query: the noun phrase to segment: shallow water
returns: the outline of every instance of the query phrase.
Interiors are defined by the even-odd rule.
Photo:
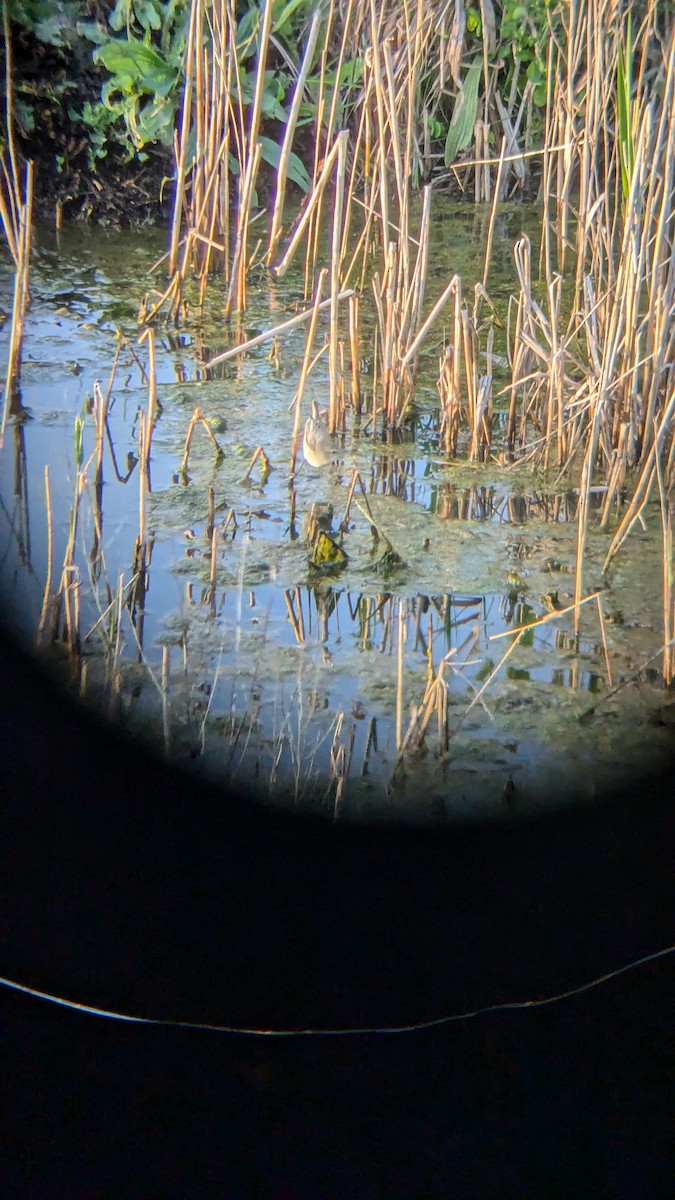
[[[500,668],[512,640],[499,635],[571,603],[574,585],[576,496],[572,482],[536,477],[492,463],[477,466],[446,461],[439,445],[435,375],[444,332],[440,323],[423,356],[414,418],[396,440],[370,436],[366,417],[350,416],[332,466],[289,473],[293,420],[289,411],[303,356],[305,329],[291,331],[271,358],[269,342],[227,363],[207,381],[202,363],[231,342],[221,315],[225,288],[213,279],[203,314],[180,331],[157,330],[157,380],[162,409],[153,436],[146,526],[152,546],[144,606],[123,610],[116,681],[102,649],[120,578],[129,585],[139,513],[138,416],[147,407],[147,387],[130,345],[122,345],[112,393],[98,539],[91,469],[80,507],[76,547],[86,694],[192,769],[257,785],[262,800],[316,808],[335,817],[437,820],[545,807],[581,793],[590,799],[617,777],[639,779],[648,760],[672,753],[673,734],[661,720],[661,537],[657,511],[647,509],[645,530],[633,534],[606,578],[600,573],[612,530],[589,531],[585,589],[601,588],[606,650],[595,601],[583,610],[581,644],[575,645],[571,613],[528,631]],[[20,384],[28,419],[9,424],[0,458],[0,589],[3,607],[29,642],[34,643],[48,570],[44,472],[48,465],[53,520],[52,589],[59,584],[75,478],[73,423],[99,379],[105,390],[120,329],[144,364],[148,348],[136,345],[138,306],[166,244],[165,231],[107,232],[77,228],[37,233]],[[437,221],[427,297],[431,303],[455,270],[462,274],[465,294],[481,274],[486,215],[446,206]],[[360,472],[382,540],[373,542],[358,489],[344,541],[349,563],[328,576],[311,568],[306,533],[311,505],[333,506],[332,530],[340,528],[354,467]],[[297,278],[274,282],[261,275],[251,288],[242,338],[291,316],[300,293]],[[533,215],[513,208],[503,218],[488,291],[504,312],[514,281],[510,246]],[[445,656],[446,716],[430,715],[424,745],[414,736],[402,758],[396,750],[425,694],[428,674]],[[210,422],[225,454],[219,464],[204,429],[194,432],[186,481],[179,476],[187,425],[197,404]],[[208,485],[215,486],[218,561],[215,592],[210,588]],[[327,402],[327,361],[323,358],[310,378],[304,404]],[[273,470],[243,478],[257,446],[262,445]],[[11,272],[2,264],[0,304],[10,308]],[[84,432],[84,461],[95,446],[90,416]],[[386,560],[386,537],[401,561]],[[369,374],[361,379],[368,411]],[[6,354],[8,323],[0,335]]]

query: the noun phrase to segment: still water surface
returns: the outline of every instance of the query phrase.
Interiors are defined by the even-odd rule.
[[[162,409],[153,436],[146,520],[152,550],[143,604],[124,606],[113,672],[105,641],[120,581],[128,588],[139,521],[138,423],[147,405],[147,347],[137,345],[139,300],[162,276],[149,273],[166,248],[165,231],[111,232],[79,228],[37,232],[21,381],[26,420],[9,423],[0,459],[0,588],[3,608],[26,639],[35,644],[49,561],[44,467],[49,468],[53,529],[52,588],[58,587],[76,476],[73,424],[87,406],[97,379],[106,390],[120,333],[124,334],[112,389],[98,530],[92,468],[81,499],[76,544],[82,647],[87,663],[83,693],[191,769],[256,786],[262,800],[318,809],[329,816],[433,821],[545,807],[580,794],[591,799],[616,777],[639,779],[648,758],[671,754],[673,735],[660,720],[661,540],[656,510],[605,579],[600,573],[611,531],[590,530],[586,590],[601,586],[605,641],[595,601],[585,607],[580,645],[575,645],[571,613],[530,630],[500,667],[512,639],[498,636],[571,603],[574,576],[576,496],[573,481],[538,478],[492,461],[478,466],[446,460],[440,446],[435,381],[445,333],[440,323],[425,348],[413,421],[395,437],[372,436],[369,423],[369,330],[362,337],[365,413],[350,415],[333,464],[317,471],[304,463],[290,476],[294,396],[304,349],[304,328],[293,330],[271,356],[269,342],[227,363],[207,379],[202,363],[232,343],[232,332],[222,320],[224,285],[211,281],[204,311],[179,330],[157,330],[157,383]],[[462,275],[465,293],[482,274],[483,218],[449,206],[438,223],[427,297],[431,304],[455,270]],[[307,524],[312,504],[333,512],[333,533],[343,520],[354,469],[359,470],[377,526],[402,561],[392,564],[372,538],[362,505],[352,504],[344,544],[350,560],[339,574],[323,575],[310,568]],[[279,323],[294,312],[301,292],[292,276],[280,283],[259,275],[237,341]],[[510,248],[529,217],[519,208],[504,216],[489,291],[504,313],[515,281]],[[442,714],[432,705],[422,746],[413,729],[404,755],[397,750],[417,711],[419,729],[427,682],[444,658]],[[225,453],[220,463],[202,427],[194,435],[186,480],[180,473],[186,429],[198,404]],[[321,360],[310,378],[304,404],[328,401],[327,361]],[[212,589],[207,489],[215,487],[217,585]],[[256,447],[262,446],[273,469],[244,476]],[[6,261],[0,274],[1,304],[9,309],[12,277]],[[95,446],[91,416],[85,419],[84,460]],[[8,322],[0,337],[6,354]]]

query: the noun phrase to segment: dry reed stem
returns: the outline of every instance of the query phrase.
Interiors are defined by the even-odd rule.
[[[0,449],[3,444],[7,418],[14,407],[20,370],[24,320],[29,298],[29,276],[33,187],[33,164],[29,161],[26,165],[23,200],[17,176],[13,174],[14,181],[10,193],[16,214],[16,225],[13,232],[11,222],[3,224],[10,248],[14,243],[16,249],[13,303],[2,418],[0,422]],[[11,102],[8,96],[8,119],[11,119]],[[11,136],[7,144],[14,145]]]
[[[3,154],[3,168],[8,184],[8,196],[11,215],[10,220],[5,220],[5,211],[3,207],[2,214],[7,238],[11,248],[13,238],[14,244],[13,258],[18,267],[20,253],[18,232],[20,223],[20,197],[21,193],[14,127],[15,122],[14,109],[13,61],[11,33],[8,6],[3,4],[3,25],[5,56],[5,133],[9,158],[9,171],[5,166]]]
[[[440,314],[450,296],[458,286],[459,276],[454,274],[414,338],[411,344],[401,359],[401,367],[407,366],[414,356],[429,330]]]
[[[314,310],[313,306],[293,317],[250,339],[231,348],[216,356],[204,364],[204,369],[208,370],[237,355],[245,352],[269,340],[287,332],[306,321],[311,320]],[[338,300],[342,301],[354,295],[354,291],[349,288],[338,293]],[[321,302],[317,311],[322,311],[330,306],[332,302],[330,298]]]
[[[197,423],[201,423],[205,429],[214,448],[218,459],[224,457],[222,449],[214,433],[208,420],[203,414],[199,406],[197,406],[194,411],[189,424],[186,436],[182,461],[179,473],[184,480],[187,476],[187,472],[190,448],[195,428]]]
[[[285,589],[284,596],[288,615],[297,643],[300,645],[304,644],[304,637],[294,608],[293,599],[290,589]]]
[[[504,159],[506,147],[506,135],[502,140],[497,174],[489,221],[486,242],[482,283],[484,288],[486,287],[492,253],[492,247],[497,210],[501,196],[501,184],[504,167]]]
[[[264,475],[268,474],[270,469],[270,461],[262,446],[258,446],[253,455],[242,481],[244,482],[248,481],[255,465],[260,458],[262,464],[262,470]]]
[[[138,433],[139,457],[139,523],[138,542],[141,547],[145,545],[145,514],[148,478],[147,476],[148,462],[146,420],[146,413],[142,410],[139,414]]]
[[[609,655],[606,637],[604,616],[603,612],[600,592],[596,593],[599,620],[606,668],[609,687],[613,685],[613,680]]]
[[[194,49],[198,17],[201,11],[203,0],[192,0],[190,14],[185,61],[185,78],[182,107],[180,147],[176,162],[176,180],[169,255],[169,276],[175,277],[184,196],[187,159],[187,151],[194,83]]]
[[[611,543],[603,565],[603,573],[606,571],[612,559],[623,544],[634,525],[640,518],[645,505],[648,501],[655,476],[655,460],[662,452],[666,434],[670,430],[675,412],[675,386],[673,386],[664,411],[661,416],[647,456],[625,513]]]
[[[287,271],[294,257],[298,246],[313,216],[319,205],[324,189],[330,177],[340,149],[340,138],[337,137],[324,162],[322,168],[297,224],[283,258],[274,268],[277,278],[281,278]]]
[[[276,180],[276,191],[266,261],[270,264],[280,238],[289,158],[303,94],[315,51],[320,25],[320,13],[315,11],[313,17],[302,63],[297,77],[281,150]]]
[[[211,540],[210,582],[210,594],[213,602],[215,599],[217,568],[218,534],[215,526],[212,531]]]
[[[207,495],[208,515],[206,535],[208,540],[211,539],[215,525],[215,486],[209,485],[207,489]]]
[[[330,386],[328,427],[330,433],[334,433],[337,428],[339,413],[340,376],[338,362],[338,308],[340,296],[340,254],[342,245],[344,193],[348,132],[343,129],[338,136],[338,147],[331,247],[331,276],[329,366]]]

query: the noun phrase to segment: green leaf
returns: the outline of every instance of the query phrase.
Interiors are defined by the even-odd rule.
[[[257,8],[251,7],[238,22],[236,36],[236,47],[238,60],[241,62],[250,57],[255,51],[260,23],[260,14]]]
[[[159,105],[151,102],[140,108],[138,115],[138,135],[143,144],[159,141],[165,145],[173,145],[174,107],[171,103],[164,102]]]
[[[76,31],[78,35],[99,46],[104,44],[110,40],[108,34],[103,27],[97,22],[77,22]]]
[[[117,4],[108,19],[110,27],[114,30],[118,32],[129,26],[131,19],[131,4],[132,0],[118,0]]]
[[[272,30],[275,34],[283,32],[285,25],[289,22],[295,11],[306,0],[288,0],[280,15],[276,18],[273,17]]]
[[[62,14],[58,13],[36,23],[33,30],[36,37],[44,43],[59,48],[65,48],[72,39],[72,29],[69,29]]]
[[[261,103],[261,109],[264,116],[279,121],[284,124],[287,122],[287,113],[275,97],[268,92],[263,92]]]
[[[481,60],[477,58],[470,66],[464,79],[455,105],[446,140],[444,159],[447,168],[455,161],[458,154],[470,143],[475,125],[478,102],[478,92],[482,66]]]
[[[620,50],[617,61],[617,102],[618,134],[622,189],[624,200],[628,197],[633,173],[635,157],[635,149],[632,124],[632,58],[633,52],[631,15],[629,14],[627,23],[625,47]]]
[[[150,30],[160,30],[162,23],[160,16],[151,0],[135,0],[134,5],[134,13],[139,23],[146,32]]]
[[[84,418],[81,414],[77,414],[74,420],[74,427],[73,431],[74,439],[74,455],[77,468],[81,467],[83,459],[83,442]]]
[[[32,133],[35,128],[35,116],[32,104],[23,101],[15,96],[14,110],[15,108],[15,115],[24,133]]]
[[[287,172],[289,178],[306,193],[310,191],[311,181],[304,165],[297,155],[292,152],[289,156]],[[265,137],[259,137],[262,149],[262,158],[271,166],[278,168],[281,151],[280,146],[269,138]]]
[[[118,88],[124,91],[131,91],[135,83],[138,90],[165,96],[175,86],[178,76],[177,71],[166,63],[161,54],[152,47],[135,40],[113,39],[107,45],[98,47],[93,56],[96,63],[102,63],[111,74],[119,78]]]
[[[134,91],[135,80],[134,76],[118,74],[104,83],[101,89],[101,102],[105,108],[112,109],[115,103],[112,98],[117,91],[121,92],[125,95],[131,95]]]

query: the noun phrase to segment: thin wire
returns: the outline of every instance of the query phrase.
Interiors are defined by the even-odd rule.
[[[127,1023],[206,1031],[254,1037],[328,1037],[397,1034],[421,1031],[496,1012],[509,1011],[546,1006],[593,989],[610,980],[648,963],[665,957],[675,952],[674,944],[599,976],[584,984],[544,998],[500,1003],[461,1013],[442,1016],[434,1019],[408,1024],[377,1027],[281,1029],[243,1027],[159,1018],[141,1017],[91,1006],[49,993],[0,976],[0,984],[8,988],[76,1011]]]

